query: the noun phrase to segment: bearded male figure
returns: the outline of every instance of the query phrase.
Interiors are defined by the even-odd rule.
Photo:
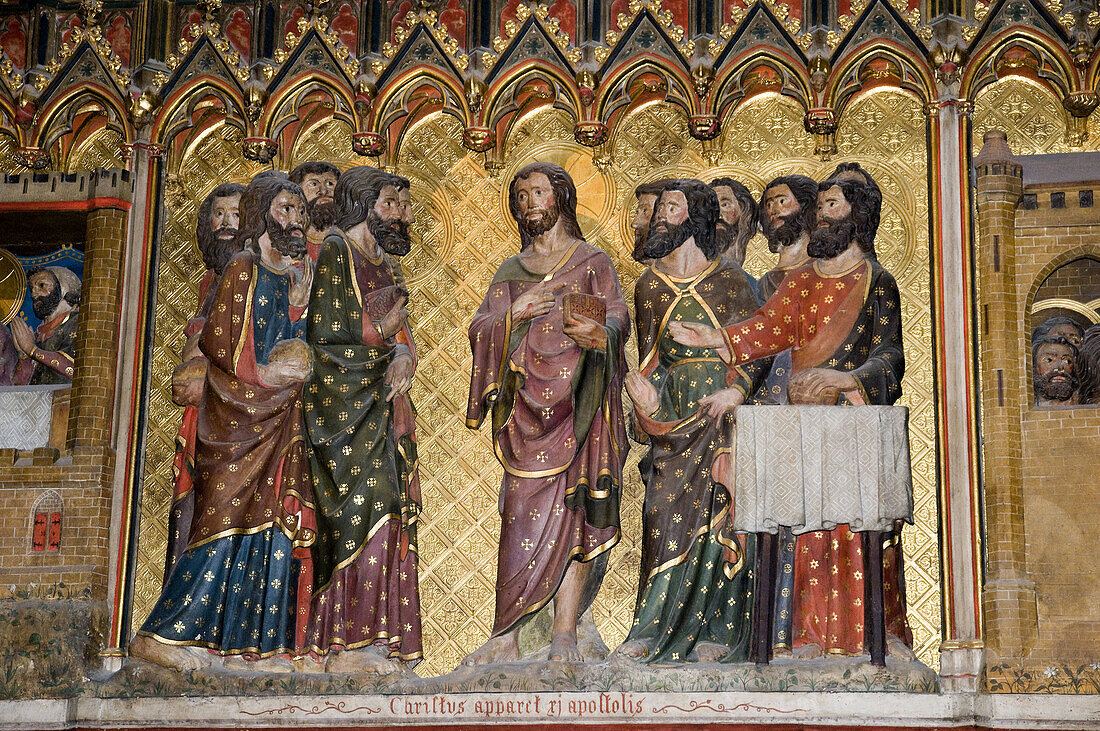
[[[631,222],[631,226],[634,236],[634,247],[632,255],[634,259],[640,262],[645,262],[645,258],[642,252],[649,232],[650,223],[653,216],[657,201],[670,179],[662,179],[656,181],[640,184],[635,190],[636,208]]]
[[[593,599],[601,583],[609,551],[619,540],[619,507],[622,467],[627,448],[620,390],[625,367],[623,344],[629,333],[628,312],[612,262],[606,253],[584,242],[576,217],[576,187],[566,171],[551,163],[531,163],[517,173],[509,186],[509,208],[520,228],[521,252],[503,262],[469,328],[473,365],[466,426],[477,429],[490,413],[495,451],[505,470],[500,499],[502,520],[496,589],[496,611],[491,640],[465,659],[465,664],[519,660],[518,628],[546,604],[555,600],[550,660],[582,661],[577,645],[577,619]],[[579,308],[577,295],[591,295]]]
[[[408,396],[415,366],[415,349],[405,310],[406,292],[394,282],[392,256],[404,256],[411,249],[408,229],[412,219],[408,180],[367,165],[346,170],[335,187],[335,222],[320,251],[310,308],[307,337],[313,352],[314,369],[304,396],[313,488],[317,503],[317,540],[313,548],[314,594],[309,615],[308,647],[315,656],[326,657],[328,672],[396,672],[402,660],[413,666],[422,656],[418,585],[416,523],[421,509],[413,406]]]
[[[625,384],[634,406],[635,426],[643,432],[651,448],[639,465],[646,491],[643,519],[642,574],[632,630],[618,652],[642,661],[745,661],[748,655],[755,536],[736,536],[732,530],[730,485],[720,484],[715,464],[729,448],[731,410],[752,393],[762,363],[730,369],[713,348],[684,347],[671,338],[667,325],[673,322],[704,322],[714,327],[748,318],[760,305],[744,270],[721,255],[721,240],[715,235],[720,205],[714,190],[697,180],[670,180],[660,197],[641,256],[653,262],[638,281],[634,296],[639,348],[639,371],[629,373]]]
[[[241,248],[238,238],[240,200],[246,186],[236,183],[224,183],[214,188],[199,207],[196,228],[196,241],[206,269],[198,289],[198,306],[195,314],[183,328],[187,340],[182,355],[182,363],[173,371],[173,401],[185,407],[175,443],[173,502],[169,514],[167,551],[163,581],[166,583],[176,562],[187,546],[194,507],[195,450],[199,405],[205,380],[207,362],[197,346],[202,328],[209,314],[219,281],[230,261]]]
[[[881,195],[872,187],[855,179],[833,178],[820,184],[816,228],[806,249],[814,262],[793,270],[754,317],[719,330],[701,324],[671,323],[672,337],[688,346],[721,348],[732,367],[791,347],[793,375],[790,384],[791,403],[892,404],[899,398],[904,367],[899,294],[895,280],[876,260],[873,244],[880,217]],[[812,532],[796,536],[793,567],[792,635],[796,656],[814,657],[824,653],[859,654],[864,651],[864,581],[861,542],[845,523],[830,531]],[[883,550],[885,617],[890,653],[910,660],[912,639],[905,613],[900,540]]]
[[[34,314],[42,321],[34,332],[19,316],[11,321],[12,338],[21,358],[27,358],[33,365],[28,377],[25,368],[17,368],[24,378],[29,378],[30,385],[71,383],[74,374],[76,337],[78,326],[81,283],[76,274],[64,266],[33,267],[26,275],[31,295]]]
[[[306,232],[309,255],[312,261],[316,262],[323,242],[329,229],[335,222],[334,190],[340,176],[340,170],[334,164],[322,161],[308,161],[299,165],[289,173],[289,179],[301,187],[304,195],[309,222]]]
[[[739,267],[743,266],[746,255],[748,243],[758,231],[760,224],[760,207],[746,186],[741,182],[728,177],[718,177],[709,184],[717,195],[720,207],[720,217],[717,226],[717,235],[723,254],[733,263]]]
[[[283,177],[267,176],[252,180],[242,197],[242,237],[247,247],[231,260],[219,283],[198,345],[208,364],[198,416],[196,455],[195,509],[188,548],[178,560],[154,608],[130,646],[130,654],[185,671],[211,664],[210,651],[229,658],[226,668],[289,672],[290,658],[304,639],[305,614],[311,581],[308,546],[314,540],[312,504],[302,424],[301,391],[311,367],[301,314],[308,295],[310,264],[303,273],[293,264],[306,257],[304,204],[300,188]]]
[[[1066,338],[1059,335],[1048,335],[1035,341],[1032,347],[1033,382],[1036,407],[1043,407],[1076,405],[1079,401],[1076,365],[1079,350]]]

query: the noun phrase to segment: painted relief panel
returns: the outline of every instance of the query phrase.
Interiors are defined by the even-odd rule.
[[[801,110],[780,97],[768,95],[749,101],[725,121],[718,165],[709,166],[680,113],[662,103],[641,107],[618,125],[603,159],[574,141],[572,119],[553,109],[536,110],[516,123],[505,141],[504,168],[487,170],[484,158],[461,147],[462,124],[443,112],[418,121],[402,138],[396,172],[410,179],[414,217],[411,253],[402,259],[411,328],[416,337],[418,363],[410,394],[415,404],[422,506],[418,530],[424,659],[416,671],[422,676],[448,673],[489,635],[493,617],[495,563],[501,528],[496,506],[502,473],[487,430],[467,430],[464,415],[472,361],[467,330],[501,262],[517,251],[517,234],[507,205],[507,184],[523,165],[536,160],[556,163],[569,172],[578,190],[578,220],[588,242],[607,253],[618,271],[627,304],[634,301],[634,286],[644,268],[631,258],[634,187],[661,177],[737,177],[758,197],[767,182],[780,174],[803,173],[820,180],[836,166],[812,157],[813,141],[803,129]],[[879,259],[899,280],[907,366],[901,403],[909,407],[916,524],[903,532],[909,614],[917,657],[934,668],[939,637],[940,610],[928,269],[925,127],[918,100],[900,91],[878,91],[853,102],[838,133],[839,159],[860,162],[877,180],[885,197],[877,244]],[[220,182],[246,182],[260,168],[241,159],[239,133],[223,125],[168,159],[167,218],[160,257],[154,352],[133,620],[135,629],[149,614],[161,591],[173,481],[172,466],[181,410],[171,402],[171,374],[180,361],[185,323],[198,306],[195,284],[203,268],[193,242],[198,203]],[[637,466],[642,450],[633,448],[624,468],[621,542],[611,551],[607,572],[592,611],[595,624],[608,647],[619,645],[630,629],[638,587],[643,488]],[[363,161],[337,152],[350,149],[348,128],[330,120],[305,131],[295,144],[288,167],[309,160],[329,160],[344,170]],[[758,276],[774,265],[760,236],[749,244],[746,270]],[[630,367],[637,367],[635,334],[625,346]]]

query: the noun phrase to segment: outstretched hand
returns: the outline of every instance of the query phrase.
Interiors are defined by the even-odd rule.
[[[576,342],[581,348],[599,350],[605,350],[607,343],[607,332],[604,326],[589,318],[578,314],[572,314],[564,319],[564,333]]]
[[[517,324],[544,315],[554,307],[557,294],[564,288],[564,284],[549,282],[540,282],[516,299],[511,308],[511,317],[514,324]]]
[[[700,409],[704,410],[707,415],[716,420],[721,418],[732,409],[744,403],[746,397],[739,389],[731,387],[717,391],[699,400]]]
[[[656,389],[647,378],[637,371],[630,371],[625,378],[625,386],[636,410],[650,416],[659,408],[659,396]]]
[[[389,389],[385,401],[391,401],[398,395],[407,393],[412,383],[414,369],[412,356],[407,353],[403,353],[393,359],[386,372],[384,383]]]
[[[698,323],[680,322],[670,322],[668,326],[670,334],[676,342],[690,347],[703,348],[720,348],[724,346],[725,341],[720,331],[712,327]]]

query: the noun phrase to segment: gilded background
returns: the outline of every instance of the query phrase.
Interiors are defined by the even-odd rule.
[[[590,241],[612,254],[629,301],[641,268],[629,258],[634,187],[640,182],[674,174],[710,179],[722,173],[743,180],[757,195],[767,179],[795,171],[820,178],[834,167],[812,156],[813,142],[802,126],[803,109],[777,95],[764,95],[746,103],[725,120],[716,167],[706,163],[699,143],[689,136],[682,113],[661,102],[642,107],[619,123],[600,160],[573,140],[573,120],[550,107],[534,111],[517,123],[505,143],[504,169],[487,171],[483,157],[461,147],[461,123],[441,111],[423,120],[403,136],[397,171],[411,179],[416,215],[413,252],[403,261],[411,292],[410,312],[421,358],[412,392],[418,415],[424,510],[420,532],[421,584],[426,661],[417,669],[423,674],[445,673],[487,637],[491,626],[498,529],[497,496],[501,473],[486,432],[465,429],[464,414],[470,359],[466,329],[497,266],[519,243],[503,195],[514,170],[534,159],[555,161],[570,171],[579,189],[579,220]],[[940,593],[930,312],[926,131],[920,102],[898,90],[881,90],[860,97],[845,111],[838,137],[839,159],[860,161],[884,189],[885,205],[877,246],[881,260],[895,275],[901,287],[907,361],[902,403],[909,406],[917,524],[904,533],[909,611],[920,659],[935,668],[940,637]],[[133,619],[135,627],[145,619],[160,591],[172,480],[173,443],[181,411],[169,400],[169,379],[183,343],[182,326],[194,311],[200,260],[192,241],[197,205],[214,185],[228,179],[244,181],[260,168],[240,157],[240,133],[224,125],[199,139],[178,158],[168,160],[167,215],[160,256],[152,382]],[[622,514],[624,539],[613,551],[608,574],[593,611],[605,640],[612,648],[623,639],[630,624],[637,587],[642,493],[634,448],[626,468]],[[345,167],[365,161],[350,155],[349,128],[330,119],[299,135],[291,160],[326,159]],[[759,276],[772,262],[760,238],[751,243],[746,268]],[[627,347],[630,361],[637,363],[633,336]]]

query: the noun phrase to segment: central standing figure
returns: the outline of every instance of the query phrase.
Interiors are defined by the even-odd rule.
[[[384,673],[400,671],[399,660],[414,665],[422,656],[418,585],[416,525],[421,507],[413,408],[408,393],[415,367],[415,348],[407,321],[406,291],[394,281],[392,256],[403,256],[411,250],[408,230],[412,217],[408,180],[367,165],[346,170],[335,187],[335,221],[320,250],[310,305],[307,338],[312,348],[314,369],[303,395],[313,486],[317,502],[317,542],[313,549],[314,579],[308,641],[313,655],[328,656],[327,671]]]
[[[477,429],[490,413],[495,451],[505,470],[500,496],[501,528],[494,625],[490,641],[464,659],[467,664],[520,660],[518,629],[553,598],[554,616],[549,660],[578,661],[577,618],[594,599],[606,568],[608,552],[619,540],[619,506],[622,470],[627,446],[621,399],[624,371],[624,343],[629,333],[629,316],[613,264],[607,254],[584,241],[576,218],[577,192],[567,171],[551,163],[531,163],[518,172],[509,186],[509,208],[519,227],[522,252],[506,260],[497,271],[470,328],[473,365],[466,426]]]

